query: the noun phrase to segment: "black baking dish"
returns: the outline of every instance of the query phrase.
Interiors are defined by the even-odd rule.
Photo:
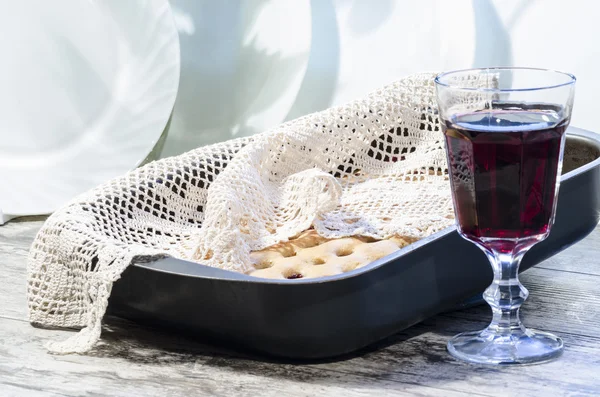
[[[330,357],[352,352],[415,324],[430,316],[448,309],[482,292],[492,280],[491,269],[484,254],[472,244],[464,240],[450,227],[362,268],[340,275],[315,279],[267,280],[171,258],[129,266],[114,286],[109,305],[109,313],[130,319],[169,327],[208,340],[215,340],[265,354],[289,358],[310,359]],[[590,233],[598,224],[600,209],[600,135],[571,127],[568,133],[565,167],[561,182],[556,221],[549,238],[533,248],[524,258],[522,270],[529,268],[580,240]]]

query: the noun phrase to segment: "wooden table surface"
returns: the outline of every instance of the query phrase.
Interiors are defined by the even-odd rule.
[[[282,396],[413,396],[600,396],[600,267],[600,227],[581,242],[525,273],[521,278],[531,293],[522,310],[525,325],[556,333],[564,339],[566,350],[562,357],[551,363],[530,366],[495,368],[468,365],[450,358],[445,349],[446,339],[458,332],[483,328],[490,319],[489,307],[485,306],[439,315],[343,361],[298,364],[260,360],[237,352],[209,346],[197,341],[112,318],[106,319],[101,343],[90,354],[59,356],[48,354],[43,347],[44,342],[66,338],[70,331],[36,329],[27,322],[25,286],[27,252],[35,234],[42,224],[40,218],[10,222],[0,228],[0,269],[2,276],[0,287],[0,396]]]

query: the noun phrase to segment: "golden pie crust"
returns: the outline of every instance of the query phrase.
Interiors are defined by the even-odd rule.
[[[410,244],[415,240],[399,237],[393,237],[383,240],[376,240],[366,237],[357,236],[335,239],[328,239],[318,235],[315,230],[311,229],[288,241],[251,253],[251,259],[256,270],[250,271],[250,275],[263,278],[276,279],[292,279],[324,277],[344,273],[361,267],[390,254]]]

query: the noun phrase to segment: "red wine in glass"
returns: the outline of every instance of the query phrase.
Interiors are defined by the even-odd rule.
[[[542,239],[549,231],[556,199],[557,175],[560,171],[561,148],[569,120],[560,120],[560,110],[544,105],[522,105],[507,103],[496,103],[493,109],[454,115],[445,125],[445,138],[458,226],[464,237],[505,252],[513,251],[518,244],[531,239]]]
[[[435,78],[436,97],[439,115],[446,145],[450,181],[458,231],[465,238],[480,248],[485,254],[493,270],[493,279],[483,295],[492,310],[492,321],[485,329],[460,333],[448,341],[448,350],[454,357],[471,363],[491,365],[512,365],[544,362],[559,357],[563,350],[563,340],[550,333],[526,328],[520,318],[520,308],[528,295],[528,291],[519,280],[519,265],[526,252],[549,235],[554,219],[566,130],[572,113],[576,78],[571,74],[544,69],[509,67],[460,70],[442,73]]]

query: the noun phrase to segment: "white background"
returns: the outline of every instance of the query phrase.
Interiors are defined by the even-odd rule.
[[[578,80],[572,125],[600,132],[597,104],[600,80],[597,76],[600,65],[600,5],[594,0],[342,0],[171,0],[180,35],[182,55],[181,83],[170,132],[163,155],[174,155],[201,145],[259,132],[287,120],[357,98],[378,87],[411,73],[473,67],[514,65],[564,70],[575,74]]]

